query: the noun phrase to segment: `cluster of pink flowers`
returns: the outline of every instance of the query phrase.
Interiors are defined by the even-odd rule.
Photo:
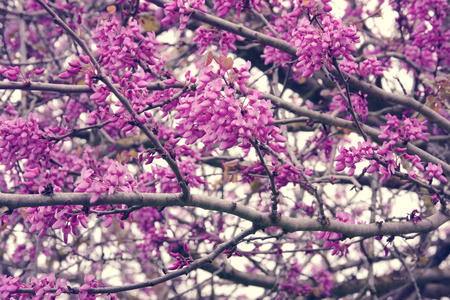
[[[145,235],[142,241],[135,246],[140,250],[141,254],[140,258],[142,261],[146,261],[150,258],[159,256],[161,247],[167,239],[167,232],[166,227],[162,225],[164,218],[162,214],[158,209],[150,207],[146,207],[132,213],[133,217],[136,221],[138,229]]]
[[[31,286],[35,292],[35,299],[44,299],[49,290],[53,288],[57,288],[57,291],[55,293],[51,293],[51,296],[58,297],[63,293],[68,291],[67,281],[60,278],[58,278],[55,283],[55,274],[53,273],[49,275],[45,274],[38,278],[32,278],[31,282]]]
[[[94,93],[90,95],[90,99],[98,106],[98,109],[88,113],[87,125],[95,125],[98,119],[102,122],[109,121],[111,122],[103,128],[110,136],[114,138],[118,136],[119,131],[125,134],[130,131],[136,135],[136,125],[132,119],[130,114],[126,113],[125,107],[118,101],[115,105],[119,107],[113,115],[109,106],[106,101],[110,94],[110,90],[103,84],[94,84],[93,76],[94,72],[87,67],[83,67],[77,62],[71,62],[65,73],[60,74],[60,78],[69,78],[76,75],[82,70],[85,74],[85,84],[93,89]],[[153,103],[153,98],[148,97],[147,82],[153,80],[155,76],[145,72],[141,69],[133,74],[131,71],[124,71],[120,78],[116,75],[111,75],[112,82],[120,85],[119,91],[130,100],[133,108],[136,112],[141,112],[145,109],[147,105]],[[142,115],[138,115],[134,118],[141,124],[147,123],[146,117],[152,117],[151,112],[146,112]],[[84,63],[89,63],[89,57],[85,56],[80,56],[80,60]],[[156,64],[156,59],[151,62]]]
[[[76,125],[75,121],[79,119],[81,114],[85,113],[88,100],[88,95],[86,94],[82,94],[79,98],[75,100],[74,98],[69,99],[62,107],[66,112],[64,119],[71,129],[72,128]]]
[[[426,132],[428,128],[425,126],[428,122],[428,120],[421,121],[415,118],[409,119],[404,114],[401,121],[394,115],[387,114],[386,117],[388,120],[386,126],[382,126],[380,127],[383,133],[379,136],[380,139],[385,140],[390,139],[389,143],[395,144],[399,141],[404,142],[404,143],[418,139],[428,142],[429,141],[427,137],[431,134]]]
[[[436,178],[443,183],[447,183],[448,180],[447,179],[444,175],[443,177],[443,172],[441,163],[439,163],[436,165],[429,162],[427,166],[423,172],[424,175],[423,176],[424,179],[430,181],[434,178]]]
[[[93,294],[89,294],[87,291],[92,288],[95,288],[101,286],[99,282],[95,280],[95,276],[87,273],[84,278],[85,284],[83,285],[79,288],[80,292],[78,295],[78,299],[89,300],[93,300],[97,298],[97,295]],[[117,294],[108,294],[108,300],[116,300],[118,299],[116,295]]]
[[[247,8],[250,7],[254,8],[259,13],[264,6],[266,2],[259,0],[247,0],[249,1],[243,0],[214,0],[214,10],[216,11],[216,15],[219,17],[223,17],[228,14],[228,13],[231,9],[235,9],[236,11],[237,18],[240,18],[241,12],[243,8]]]
[[[159,186],[162,193],[177,193],[181,192],[181,189],[172,170],[168,167],[164,167],[157,165],[153,165],[151,169],[153,175],[149,178],[155,178],[150,181],[157,181]],[[192,158],[188,157],[184,157],[181,161],[178,162],[178,166],[184,178],[188,183],[190,187],[197,187],[206,182],[196,175],[196,171],[199,167],[196,160]]]
[[[6,275],[0,275],[0,299],[9,299],[13,297],[19,299],[34,299],[38,300],[43,299],[54,299],[58,297],[64,293],[68,293],[69,289],[67,285],[67,281],[59,278],[55,281],[55,274],[53,273],[49,275],[45,274],[38,278],[31,278],[31,284],[24,284],[19,282],[20,277],[9,277]],[[28,294],[26,293],[18,294],[14,292],[21,288],[31,288],[34,290],[34,294]],[[52,288],[57,290],[54,292],[49,292]],[[79,297],[79,299],[89,299],[87,298],[83,298]]]
[[[69,190],[73,190],[74,177],[74,173],[78,173],[83,167],[83,161],[76,152],[69,151],[65,146],[57,148],[53,148],[50,154],[48,162],[41,162],[39,168],[25,168],[26,173],[22,176],[26,181],[22,182],[25,188],[20,192],[31,193],[41,193],[50,195],[52,192],[61,192],[66,186]],[[57,162],[64,165],[61,167],[56,163],[52,162]]]
[[[121,26],[118,18],[113,17],[111,20],[103,20],[99,26],[95,30],[92,38],[97,41],[97,49],[96,54],[100,56],[100,60],[102,67],[110,73],[116,75],[121,71],[129,70],[134,67],[137,68],[139,60],[150,65],[154,65],[159,58],[157,48],[159,44],[156,40],[154,32],[147,32],[146,36],[141,34],[142,29],[136,19],[128,21],[127,27]]]
[[[222,252],[222,254],[226,255],[227,259],[231,258],[234,254],[235,255],[239,257],[242,257],[242,254],[238,251],[237,250],[237,246],[231,246]]]
[[[242,139],[242,147],[247,148],[251,147],[249,139],[258,139],[264,144],[272,141],[285,142],[285,138],[280,133],[280,128],[271,125],[274,121],[272,114],[270,101],[262,100],[262,94],[253,90],[248,93],[243,100],[235,98],[236,88],[227,86],[221,76],[212,72],[212,66],[202,69],[199,79],[196,95],[187,95],[180,98],[176,118],[180,120],[177,126],[178,133],[186,139],[186,144],[191,144],[199,140],[209,149],[215,144],[220,143],[220,149],[225,150],[237,144],[239,139]],[[246,68],[233,68],[232,81],[242,89],[246,90],[245,83],[248,77]]]
[[[93,85],[92,87],[94,91],[94,92],[90,97],[91,100],[97,105],[101,107],[107,106],[106,99],[109,97],[110,93],[109,89],[103,84],[99,84],[97,85]]]
[[[422,216],[421,218],[420,213],[417,209],[414,209],[409,215],[409,212],[406,218],[407,221],[411,221],[415,224],[416,224],[422,220]]]
[[[188,256],[186,257],[178,252],[179,253],[169,252],[170,256],[174,257],[176,260],[172,266],[167,269],[170,270],[174,270],[183,268],[185,266],[189,266],[190,263],[193,262],[193,259],[190,252],[190,248],[188,244],[184,242],[183,248],[184,252],[188,254]]]
[[[356,168],[356,164],[362,161],[370,160],[370,166],[367,170],[368,173],[373,173],[377,171],[384,175],[382,181],[383,183],[395,173],[398,163],[398,156],[391,150],[387,152],[385,150],[385,154],[383,157],[384,161],[388,164],[388,169],[378,163],[376,160],[372,160],[375,151],[379,149],[377,145],[373,146],[369,141],[365,142],[358,142],[357,147],[352,146],[348,149],[343,146],[339,147],[339,154],[335,158],[336,164],[335,171],[338,172],[343,171],[347,166],[349,169],[346,175],[353,176],[355,172]]]
[[[314,201],[311,205],[308,205],[297,202],[292,209],[294,211],[298,210],[302,210],[308,216],[312,217],[314,214],[316,207],[315,209],[316,205]],[[312,245],[310,245],[311,247],[312,249]]]
[[[443,31],[445,28],[444,23],[446,19],[448,10],[448,3],[444,0],[429,0],[417,2],[413,1],[402,0],[391,4],[393,8],[399,12],[399,17],[397,20],[399,25],[407,29],[411,35],[410,39],[406,41],[405,53],[407,57],[414,61],[415,63],[428,69],[433,70],[437,67],[435,63],[439,62],[444,66],[448,66],[450,61],[448,54],[450,50],[450,45],[448,41],[450,37],[450,30]]]
[[[103,127],[103,131],[104,130],[113,138],[119,138],[119,135],[121,127],[119,123],[119,119],[112,111],[109,105],[104,107],[99,107],[91,112],[87,111],[88,115],[86,122],[87,125],[92,125],[96,124],[98,119],[101,123],[109,121],[111,122]],[[124,123],[126,122],[121,122]]]
[[[282,6],[281,18],[277,18],[270,24],[281,39],[287,41],[298,48],[297,54],[299,58],[293,69],[294,76],[300,77],[309,77],[314,71],[318,71],[322,65],[329,65],[333,57],[336,58],[343,56],[343,61],[339,64],[343,70],[353,75],[358,74],[364,78],[370,75],[380,76],[385,69],[377,59],[373,55],[358,64],[354,60],[351,54],[356,48],[354,44],[359,43],[359,35],[353,26],[348,27],[344,25],[332,16],[327,14],[331,10],[330,1],[307,1],[299,0],[292,12],[287,12]],[[284,66],[293,59],[290,55],[282,51],[266,45],[262,57],[266,64],[276,62]],[[306,18],[300,18],[306,10],[308,14],[315,15],[318,20],[322,22],[322,26],[315,26]],[[274,33],[270,30],[266,28],[266,34],[275,37]]]
[[[295,258],[292,264],[290,264],[288,272],[285,277],[287,281],[279,283],[279,289],[281,293],[276,299],[282,299],[289,298],[300,295],[304,297],[308,297],[310,296],[314,297],[329,296],[330,292],[333,288],[334,284],[332,277],[332,274],[328,271],[316,266],[313,266],[312,270],[308,273],[312,272],[311,277],[313,278],[314,286],[305,283],[300,280],[301,275],[305,273],[302,267]]]
[[[273,160],[267,167],[274,177],[275,184],[277,189],[279,189],[285,186],[290,183],[304,185],[304,180],[302,179],[301,172],[297,169],[299,168],[304,171],[307,176],[311,176],[313,174],[311,169],[300,166],[295,167],[290,164],[279,165],[276,160]],[[250,182],[254,181],[257,176],[266,175],[264,167],[260,164],[260,160],[250,167],[246,167],[242,170],[243,182]],[[265,188],[269,189],[269,185]]]
[[[9,66],[8,69],[0,67],[0,75],[2,75],[6,77],[9,81],[19,81],[19,80],[24,83],[29,83],[30,79],[35,75],[40,75],[44,73],[45,69],[34,69],[33,73],[28,73],[25,75],[21,73],[19,66]]]
[[[24,212],[28,214],[26,220],[27,223],[31,223],[31,226],[29,230],[30,233],[39,232],[38,237],[43,238],[49,228],[58,229],[62,229],[65,243],[67,243],[69,233],[72,232],[75,236],[77,233],[77,226],[81,225],[86,229],[88,223],[86,215],[79,213],[83,210],[81,206],[48,206],[46,207],[29,207],[24,209]]]
[[[370,75],[379,76],[383,75],[383,73],[386,69],[382,64],[382,62],[378,60],[375,56],[371,55],[367,59],[363,61],[358,64],[354,60],[345,58],[339,63],[340,69],[352,75],[359,74],[362,78],[366,78]]]
[[[333,276],[331,272],[321,267],[314,265],[312,268],[312,276],[317,286],[313,287],[312,291],[311,291],[314,296],[318,297],[322,295],[326,296],[330,296],[330,293],[334,286]]]
[[[25,287],[25,285],[20,283],[19,281],[20,277],[10,277],[6,275],[2,274],[0,274],[0,298],[3,299],[9,299],[13,293],[19,289],[19,288],[24,287]]]
[[[14,184],[14,188],[20,188],[19,192],[24,193],[41,193],[51,184],[56,192],[60,191],[62,187],[66,185],[70,187],[72,176],[68,176],[69,169],[74,172],[81,170],[81,160],[64,146],[56,147],[56,141],[51,140],[57,136],[68,132],[68,127],[51,126],[53,123],[46,124],[45,133],[40,128],[40,123],[39,116],[30,113],[27,120],[15,117],[12,119],[3,114],[0,118],[0,149],[2,149],[0,156],[0,164],[5,166],[5,170],[9,176],[9,181]],[[20,165],[24,172],[15,172],[13,168]],[[61,168],[55,161],[66,164]],[[14,110],[9,110],[10,113],[17,114]]]
[[[223,55],[227,55],[230,51],[237,51],[234,43],[237,40],[242,42],[243,38],[227,31],[222,31],[218,29],[208,29],[201,25],[195,32],[196,36],[194,37],[193,42],[197,44],[199,48],[198,52],[201,54],[205,52],[208,46],[213,42],[218,42],[220,46],[220,51]]]
[[[375,76],[382,76],[384,71],[387,69],[382,65],[382,62],[377,60],[378,59],[374,56],[369,56],[367,59],[359,63],[359,75],[364,78],[366,78],[371,74]]]
[[[328,54],[329,48],[328,50],[329,43],[322,43],[322,37],[320,31],[316,28],[306,19],[302,19],[300,22],[300,27],[293,31],[293,39],[290,40],[290,44],[295,46],[298,49],[296,54],[298,57],[298,62],[294,65],[301,77],[308,77],[315,71],[319,71],[324,62],[324,55]]]
[[[345,256],[349,253],[348,249],[350,245],[341,242],[339,239],[342,238],[342,234],[331,232],[322,231],[315,233],[316,239],[321,239],[326,240],[323,246],[325,248],[333,248],[332,255],[340,255],[340,257]],[[355,220],[350,213],[342,212],[339,208],[336,213],[336,219],[341,222],[345,223],[356,224]]]
[[[168,154],[173,159],[177,161],[178,168],[189,187],[199,187],[206,184],[206,181],[196,174],[197,171],[200,166],[198,163],[200,159],[200,151],[191,148],[185,145],[178,146],[177,144],[180,140],[180,138],[173,138],[174,133],[162,127],[158,134],[158,138],[168,139],[164,146]],[[139,176],[137,189],[141,192],[156,192],[155,184],[157,181],[161,193],[177,193],[182,191],[178,183],[175,175],[172,169],[167,166],[165,167],[155,164],[151,166],[151,172],[145,172]],[[145,151],[139,155],[139,163],[142,163],[146,157],[147,162],[144,164],[150,164],[155,159],[163,157],[154,151]],[[145,181],[145,185],[141,184]]]
[[[40,129],[35,116],[31,113],[27,120],[20,118],[16,118],[9,120],[3,117],[0,117],[0,149],[2,150],[0,156],[0,164],[4,165],[6,171],[11,170],[19,160],[26,160],[25,166],[29,168],[33,168],[37,166],[39,161],[48,159],[48,156],[54,144],[42,138],[43,134],[44,134]]]
[[[94,169],[83,168],[81,174],[81,178],[76,184],[74,192],[83,193],[93,193],[90,202],[95,204],[102,193],[107,193],[110,195],[116,191],[127,192],[133,192],[136,185],[136,183],[132,176],[128,171],[126,166],[105,157],[103,158],[104,164],[109,166],[103,174],[99,174],[96,176]]]
[[[429,54],[428,53],[432,54],[437,53],[438,59],[444,61],[443,65],[447,65],[450,61],[448,54],[450,50],[450,46],[449,42],[450,36],[450,30],[445,31],[447,32],[442,32],[442,28],[443,24],[440,22],[430,22],[434,28],[434,30],[429,30],[429,22],[420,22],[416,26],[412,36],[414,40],[413,45],[417,51],[410,51],[409,53],[415,61],[421,62],[422,61],[431,61],[431,57],[427,59],[424,55]],[[438,44],[438,47],[434,46]],[[435,55],[430,55],[433,57]]]
[[[133,108],[137,113],[133,119],[121,102],[117,101],[115,104],[118,108],[113,114],[109,105],[107,105],[106,100],[110,93],[109,89],[103,84],[94,85],[92,81],[89,83],[95,92],[90,97],[92,101],[100,107],[89,113],[86,123],[89,125],[96,124],[97,120],[101,122],[110,121],[110,123],[103,128],[112,137],[117,137],[120,132],[125,135],[130,132],[133,135],[137,135],[137,124],[147,124],[148,120],[152,120],[152,113],[146,110],[149,105],[153,105],[166,100],[175,94],[173,89],[169,89],[162,91],[155,91],[150,97],[147,88],[148,83],[154,79],[154,76],[141,70],[134,73],[130,71],[125,71],[120,78],[116,75],[111,75],[113,83],[120,84],[119,92],[129,100]],[[175,102],[165,106],[161,109],[166,113],[172,109],[176,105],[177,101],[173,101]],[[164,84],[174,83],[176,79],[172,78],[172,80],[165,80]]]
[[[149,94],[147,88],[148,82],[154,81],[154,76],[148,73],[143,71],[143,69],[139,69],[139,71],[133,73],[129,71],[123,73],[120,78],[117,76],[112,76],[114,83],[118,83],[120,87],[119,91],[126,97],[130,100],[132,106],[135,111],[140,112],[144,110],[148,104],[154,103],[148,99]],[[120,115],[124,113],[127,109],[119,102],[115,103],[119,108],[115,114]]]
[[[362,122],[366,122],[368,111],[366,96],[367,98],[367,94],[361,95],[360,93],[356,94],[354,93],[350,93],[350,100],[355,113],[361,117]],[[332,99],[332,101],[329,106],[331,112],[337,109],[339,113],[345,112],[348,106],[347,102],[340,94],[336,94]],[[352,119],[351,115],[347,116]],[[346,92],[343,93],[346,95]]]
[[[84,70],[85,70],[89,69],[85,66],[81,65],[79,61],[73,61],[68,63],[69,65],[65,72],[61,73],[58,77],[61,79],[67,80],[67,79],[75,77],[77,75]],[[79,58],[82,63],[87,65],[91,62],[89,56],[85,55],[80,55]]]
[[[153,91],[153,93],[148,97],[147,98],[145,103],[148,105],[152,105],[160,103],[164,103],[166,100],[171,98],[176,93],[174,89],[173,88],[169,88],[164,90],[158,91]],[[162,114],[162,118],[166,117],[169,113],[175,110],[175,108],[178,104],[178,98],[168,103],[161,107]],[[195,77],[190,77],[191,83],[195,83],[196,79]],[[189,84],[189,80],[186,84],[188,86]]]
[[[292,40],[292,35],[293,31],[297,26],[299,14],[300,11],[296,11],[288,13],[283,8],[282,14],[282,18],[276,18],[271,25],[274,30],[282,40],[288,41]],[[288,62],[292,60],[292,56],[285,52],[275,48],[268,46],[264,47],[264,52],[261,56],[262,59],[264,59],[264,63],[267,65],[273,62],[279,63],[285,67]],[[270,36],[275,37],[272,31],[266,29],[266,34]]]
[[[296,32],[296,28],[307,26],[311,23],[304,16],[304,14],[314,15],[319,19],[321,19],[329,13],[332,9],[329,4],[330,0],[313,1],[298,0],[291,4],[293,6],[291,11],[286,10],[282,5],[277,6],[281,9],[281,17],[270,20],[272,29],[277,33],[277,37],[285,41],[293,41],[294,36],[294,32]],[[266,65],[275,61],[285,67],[288,62],[292,60],[292,56],[282,51],[267,45],[264,49],[264,53],[261,57]],[[300,76],[305,70],[298,70],[294,67],[293,71],[295,76]],[[270,36],[275,37],[274,33],[266,27],[266,34]],[[309,29],[315,29],[312,25]]]
[[[280,288],[280,292],[284,295],[288,297],[289,296],[298,295],[307,296],[311,290],[311,286],[305,284],[300,281],[300,277],[302,274],[303,268],[295,258],[294,261],[290,264],[288,273],[286,275],[287,282],[282,282],[279,284]]]
[[[298,49],[296,54],[298,57],[298,62],[294,65],[298,73],[303,77],[309,77],[315,71],[319,71],[322,65],[330,66],[333,58],[337,58],[341,56],[349,60],[355,60],[351,53],[356,50],[355,44],[360,43],[359,36],[354,27],[344,26],[341,21],[327,14],[322,21],[322,26],[323,30],[315,27],[306,19],[302,19],[299,27],[293,33],[293,39],[289,42]]]
[[[48,275],[46,273],[39,278],[31,278],[31,284],[24,284],[19,282],[20,277],[9,277],[6,275],[0,275],[0,299],[19,299],[23,300],[30,299],[38,300],[47,299],[54,299],[60,296],[64,293],[69,293],[70,288],[67,284],[67,281],[60,278],[55,280],[55,274],[53,273]],[[84,300],[93,300],[97,298],[97,295],[93,294],[89,294],[87,292],[90,288],[94,288],[100,286],[99,282],[95,280],[95,276],[93,275],[86,274],[84,279],[86,283],[80,287],[77,299]],[[14,293],[20,288],[31,288],[34,290],[34,294],[30,293]],[[116,294],[108,294],[108,300],[116,300],[117,298]],[[49,291],[55,289],[57,290],[53,292]]]
[[[190,16],[194,10],[198,10],[206,13],[207,11],[204,0],[175,0],[172,2],[165,4],[164,10],[166,17],[161,20],[161,24],[168,25],[175,23],[179,16],[180,24],[179,29],[180,31],[185,29]]]
[[[406,149],[395,146],[400,142],[405,143],[418,139],[428,141],[427,137],[430,134],[424,131],[428,128],[425,125],[428,121],[420,121],[414,118],[411,119],[404,116],[401,122],[396,116],[386,115],[387,120],[387,125],[381,127],[383,132],[378,138],[386,140],[381,147],[372,144],[368,141],[364,142],[358,142],[357,147],[352,146],[347,150],[343,145],[339,149],[339,154],[335,157],[336,165],[335,171],[342,171],[348,167],[348,176],[353,176],[356,168],[357,163],[368,160],[370,164],[366,171],[370,173],[378,172],[379,176],[383,176],[382,180],[383,184],[389,178],[401,169],[399,164],[402,158],[408,161],[422,173],[421,177],[430,182],[434,177],[444,183],[448,181],[443,175],[442,167],[440,163],[436,165],[430,162],[425,169],[417,155],[410,155],[405,153]],[[408,169],[407,172],[412,178],[417,178],[416,170]],[[383,161],[381,163],[374,159],[374,153]]]

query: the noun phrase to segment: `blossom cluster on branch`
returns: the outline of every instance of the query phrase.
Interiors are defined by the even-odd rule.
[[[270,299],[385,296],[407,297],[412,293],[423,299],[433,287],[423,277],[429,272],[442,272],[448,256],[450,149],[450,100],[448,4],[445,0],[403,1],[349,1],[340,12],[331,0],[212,0],[127,0],[107,1],[20,0],[1,3],[0,48],[0,264],[0,299],[54,299],[68,295],[79,299],[172,298],[200,299],[206,296],[227,299]],[[384,262],[387,278],[404,282],[388,287],[373,269]],[[394,18],[388,35],[378,25],[390,13]],[[253,295],[246,294],[241,285],[261,288]],[[395,259],[399,259],[403,267],[390,273]],[[446,289],[443,281],[434,280],[442,291]]]

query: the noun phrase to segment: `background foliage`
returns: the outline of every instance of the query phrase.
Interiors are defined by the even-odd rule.
[[[449,295],[449,188],[450,162],[449,139],[450,55],[449,6],[445,0],[344,1],[178,0],[174,2],[127,0],[110,1],[19,0],[0,3],[0,202],[1,212],[0,235],[0,299],[208,299],[309,299],[330,298],[365,299],[435,299]]]

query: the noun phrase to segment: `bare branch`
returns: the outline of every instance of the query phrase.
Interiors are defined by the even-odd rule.
[[[429,232],[438,228],[450,220],[450,213],[439,211],[417,223],[405,221],[399,222],[385,222],[381,227],[376,224],[354,224],[344,223],[331,219],[328,225],[321,225],[317,220],[309,218],[293,218],[283,215],[275,220],[271,217],[271,213],[262,213],[248,206],[228,200],[210,196],[196,195],[191,195],[189,200],[185,201],[182,194],[146,193],[116,193],[112,195],[102,194],[96,204],[90,204],[91,194],[83,193],[56,193],[51,196],[39,195],[32,195],[0,194],[0,206],[6,206],[11,210],[16,208],[63,205],[80,205],[88,207],[107,204],[125,204],[130,207],[136,205],[140,206],[159,207],[181,206],[196,207],[208,210],[228,213],[250,221],[259,228],[266,228],[272,226],[277,226],[289,232],[302,231],[330,231],[340,233],[346,237],[370,237],[382,235],[398,235]]]

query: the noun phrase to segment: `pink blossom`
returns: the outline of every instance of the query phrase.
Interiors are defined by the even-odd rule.
[[[348,60],[355,60],[351,54],[356,50],[355,44],[359,43],[359,36],[354,27],[343,26],[342,22],[327,14],[322,21],[322,26],[323,30],[315,27],[305,18],[301,20],[299,26],[292,34],[293,38],[289,43],[297,48],[298,61],[295,65],[296,71],[303,77],[309,77],[313,72],[318,71],[322,65],[331,66],[331,62],[334,56],[336,58],[342,56]]]

